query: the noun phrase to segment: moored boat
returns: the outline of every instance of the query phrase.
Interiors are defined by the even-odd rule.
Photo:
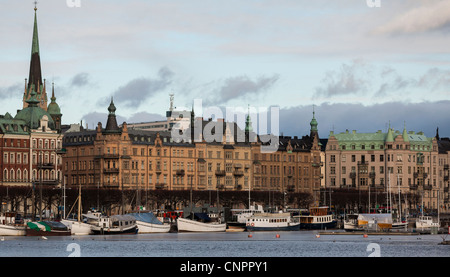
[[[112,234],[137,234],[137,227],[136,220],[134,217],[127,215],[121,215],[103,216],[98,212],[96,213],[92,213],[86,215],[89,224],[92,224],[92,230],[94,234],[103,234],[107,235]]]
[[[416,229],[424,229],[439,228],[440,226],[440,224],[438,220],[437,219],[433,219],[433,217],[429,216],[424,216],[422,215],[417,218],[415,223]]]
[[[392,228],[392,222],[393,222],[391,213],[376,213],[372,214],[359,214],[358,217],[358,228],[362,228],[363,230],[372,231],[387,231]]]
[[[54,221],[36,221],[32,222],[28,222],[27,225],[26,232],[26,236],[70,236],[71,232],[66,225],[60,222]]]
[[[358,214],[348,214],[344,219],[344,230],[348,232],[356,231],[360,231],[363,230],[362,228],[358,227]]]
[[[219,219],[219,221],[212,221],[210,217],[205,213],[194,213],[188,218],[177,218],[177,226],[178,232],[226,232],[226,223],[221,223]]]
[[[70,220],[64,219],[60,221],[67,226],[70,230],[72,235],[88,235],[93,234],[92,227],[92,225],[81,221]]]
[[[7,212],[0,216],[0,236],[24,236],[26,233],[26,226],[23,222],[23,220],[20,216],[19,214],[12,212]]]
[[[293,220],[290,213],[258,213],[251,216],[247,217],[247,221],[246,225],[247,231],[296,231],[300,229],[300,223]]]
[[[328,207],[324,206],[325,207],[313,207],[309,209],[309,214],[305,215],[299,215],[300,221],[300,229],[319,230],[335,228],[337,224],[337,220],[333,218],[333,215],[328,213]]]
[[[152,212],[142,212],[138,213],[132,213],[126,214],[135,218],[138,230],[138,234],[149,233],[166,233],[170,231],[171,225],[166,223],[165,224],[160,221]]]

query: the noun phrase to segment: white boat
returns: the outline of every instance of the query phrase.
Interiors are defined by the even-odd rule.
[[[281,212],[279,213],[258,213],[251,216],[247,218],[247,222],[246,225],[247,231],[295,231],[300,230],[300,223],[293,220],[290,213],[285,213]]]
[[[248,218],[255,214],[259,214],[264,213],[264,208],[260,205],[253,205],[248,209],[232,209],[231,212],[233,213],[232,220],[231,222],[227,222],[228,226],[231,227],[245,227],[247,222]]]
[[[322,207],[313,207],[309,209],[309,215],[305,215],[295,216],[300,218],[300,229],[317,229],[321,230],[326,229],[335,228],[337,224],[337,220],[334,219],[332,214],[328,214],[328,206]]]
[[[0,236],[25,236],[26,232],[26,226],[22,221],[24,220],[17,220],[16,222],[17,214],[13,212],[7,212],[0,216]]]
[[[358,227],[358,214],[347,214],[344,220],[344,230],[348,232],[356,231],[360,231],[363,230],[362,228]]]
[[[433,227],[439,228],[440,226],[439,222],[433,219],[433,217],[429,216],[419,216],[419,218],[417,218],[415,224],[417,229],[429,229]]]
[[[394,221],[392,224],[391,230],[392,229],[399,230],[404,229],[402,230],[407,230],[408,224],[408,222],[406,221]]]
[[[166,233],[170,231],[170,224],[165,224],[160,221],[157,217],[155,217],[153,213],[149,212],[146,212],[142,213],[132,213],[126,214],[135,218],[138,230],[138,234],[149,233]]]
[[[361,228],[366,231],[387,231],[392,228],[392,214],[390,213],[376,213],[372,214],[359,214],[358,217],[358,228]]]
[[[64,224],[71,230],[71,234],[74,235],[88,235],[93,234],[92,227],[92,225],[84,222],[72,220],[64,219],[63,219],[60,221]]]
[[[211,218],[207,214],[203,213],[194,213],[193,216],[194,219],[184,218],[177,218],[177,226],[178,232],[226,232],[226,223],[222,223],[219,221],[211,221]]]
[[[132,234],[137,234],[137,227],[136,220],[134,217],[127,215],[120,215],[104,216],[100,214],[102,213],[97,212],[93,212],[83,215],[87,218],[87,223],[92,225],[92,230],[94,234],[103,234],[107,235],[110,234],[123,234],[127,233]]]

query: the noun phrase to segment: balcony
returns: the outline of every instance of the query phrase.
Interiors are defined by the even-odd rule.
[[[216,170],[215,173],[216,176],[225,176],[226,175],[225,170]]]
[[[38,163],[37,168],[40,169],[54,169],[55,166],[53,162],[52,164],[51,162],[49,163]]]
[[[444,187],[444,192],[447,193],[449,192],[449,187]]]
[[[423,188],[425,190],[432,190],[432,186],[430,185],[424,185]]]
[[[183,176],[185,175],[185,170],[183,169],[179,170],[176,170],[176,175]]]
[[[370,178],[374,179],[376,177],[376,173],[374,172],[370,172],[369,175]]]
[[[164,189],[166,185],[167,184],[161,183],[156,183],[155,185],[155,189]]]
[[[294,192],[295,190],[295,186],[293,185],[288,185],[287,187],[287,191],[290,192]]]
[[[161,167],[159,167],[157,166],[155,171],[157,175],[158,174],[161,174],[162,172]]]
[[[118,174],[119,172],[119,168],[105,168],[103,171],[104,174]]]
[[[418,189],[418,185],[416,184],[410,184],[410,190],[417,190]]]
[[[444,170],[449,170],[449,164],[444,164]]]
[[[358,166],[363,165],[368,165],[368,162],[366,161],[359,161],[357,162]]]
[[[449,176],[444,176],[444,181],[449,181]]]
[[[353,179],[357,178],[356,177],[356,172],[351,172],[350,174],[350,178]]]
[[[235,187],[235,190],[241,190],[242,189],[242,185],[236,184],[238,185],[235,185],[234,189]]]
[[[244,172],[241,170],[235,170],[234,172],[233,170],[233,174],[236,176],[240,176],[239,177],[244,175]]]

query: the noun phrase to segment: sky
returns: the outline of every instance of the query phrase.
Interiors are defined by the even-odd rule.
[[[250,108],[254,130],[258,130],[261,114],[272,107],[278,108],[278,116],[271,124],[279,124],[279,132],[285,135],[298,136],[308,135],[314,110],[321,138],[328,138],[330,131],[343,132],[347,129],[359,132],[387,131],[389,125],[397,130],[420,131],[433,138],[438,126],[440,137],[450,136],[450,1],[428,0],[326,0],[215,0],[41,0],[36,4],[42,73],[49,86],[54,81],[57,102],[61,107],[63,124],[80,123],[94,129],[98,122],[106,123],[109,102],[114,99],[118,121],[127,123],[162,120],[169,107],[169,94],[174,93],[174,106],[179,110],[191,110],[196,99],[195,114],[200,117],[208,108],[221,107],[244,113]],[[14,116],[22,106],[24,79],[28,78],[34,15],[34,1],[0,0],[0,115],[8,112]]]

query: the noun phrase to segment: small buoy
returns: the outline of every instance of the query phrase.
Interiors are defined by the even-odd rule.
[[[46,240],[48,239],[44,236],[41,236],[42,239]]]
[[[364,234],[363,237],[366,238],[369,236],[366,234]]]
[[[280,238],[280,235],[278,234],[276,234],[276,238]]]
[[[6,239],[3,237],[2,236],[1,241],[4,241]]]
[[[252,234],[249,234],[248,237],[251,238],[252,238]]]
[[[315,235],[316,238],[320,238],[320,235],[318,234]]]

